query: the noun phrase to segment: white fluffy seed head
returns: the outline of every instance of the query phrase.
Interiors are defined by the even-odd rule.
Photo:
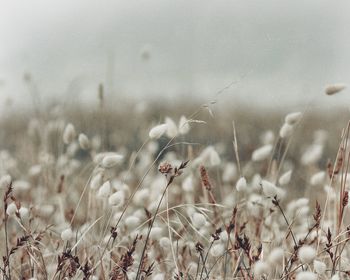
[[[292,170],[290,170],[288,171],[281,175],[282,176],[278,179],[280,180],[278,181],[281,186],[285,186],[285,185],[289,184],[290,180],[291,180]]]
[[[165,250],[167,250],[171,247],[171,243],[169,238],[167,237],[162,237],[161,239],[160,237],[159,243],[161,247]]]
[[[119,154],[113,153],[108,155],[107,155],[103,158],[102,162],[102,166],[105,168],[111,168],[118,164],[122,162],[123,158],[123,156]]]
[[[88,138],[85,134],[81,133],[80,133],[78,138],[79,144],[81,148],[81,149],[86,150],[88,150],[90,146],[90,142]]]
[[[3,175],[0,179],[0,188],[7,188],[10,184],[12,180],[11,176],[7,174],[8,175]]]
[[[193,192],[194,190],[194,184],[192,175],[187,176],[183,181],[182,184],[182,189],[186,192]]]
[[[236,178],[237,174],[237,168],[235,164],[230,162],[226,164],[225,165],[222,176],[222,180],[225,182],[230,182],[234,180]]]
[[[134,198],[133,197],[133,202],[138,206],[144,206],[147,201],[148,201],[150,194],[150,190],[148,189],[141,189],[136,192]]]
[[[97,195],[99,196],[97,197],[103,198],[107,198],[109,195],[111,190],[111,186],[109,181],[106,181],[100,188]]]
[[[315,259],[313,263],[315,272],[320,275],[324,275],[325,271],[326,271],[327,267],[325,263],[317,260],[316,261]]]
[[[29,169],[28,174],[31,178],[37,178],[40,174],[42,170],[42,169],[41,165],[37,164],[39,165],[34,165]]]
[[[216,150],[214,149],[215,148],[211,149],[209,156],[210,164],[212,166],[216,166],[220,165],[221,161],[220,157]]]
[[[322,171],[318,172],[311,177],[310,181],[311,185],[315,186],[324,184],[326,177],[326,172]]]
[[[167,131],[168,125],[166,124],[162,124],[158,125],[152,128],[149,132],[149,137],[152,139],[158,139]]]
[[[317,279],[317,275],[315,273],[308,271],[300,271],[302,272],[298,272],[295,279],[298,280],[315,280]]]
[[[178,132],[176,123],[170,118],[168,117],[165,118],[165,123],[167,126],[166,134],[168,138],[172,138],[177,136]]]
[[[28,191],[30,189],[31,185],[30,183],[24,180],[17,180],[13,182],[13,189],[16,191]]]
[[[325,93],[328,95],[333,95],[339,92],[340,92],[346,88],[346,85],[344,84],[331,84],[333,85],[329,85],[325,87]]]
[[[273,144],[275,139],[275,135],[273,131],[269,130],[265,132],[260,136],[260,139],[262,143],[263,144],[267,145],[268,144]]]
[[[268,257],[268,262],[273,265],[277,263],[279,263],[283,262],[284,254],[284,250],[281,248],[274,248],[270,253],[270,255]]]
[[[225,248],[224,244],[220,243],[216,243],[218,244],[213,245],[210,251],[210,253],[213,257],[217,258],[223,255],[225,251]]]
[[[288,114],[285,118],[285,123],[288,123],[289,125],[293,125],[297,123],[302,117],[302,113],[300,112],[295,112]]]
[[[123,204],[125,196],[123,191],[118,191],[116,192],[109,196],[109,197],[108,201],[111,206],[121,206]]]
[[[154,240],[159,240],[162,236],[161,237],[163,229],[161,227],[155,226],[153,227],[152,228],[150,234],[150,238]]]
[[[316,256],[316,252],[314,248],[310,246],[304,246],[300,248],[298,255],[299,258],[302,263],[309,263],[313,261]]]
[[[332,280],[340,280],[340,277],[338,273],[334,275],[333,275],[331,279]]]
[[[261,260],[258,260],[254,265],[254,276],[258,278],[257,279],[265,274],[268,274],[269,272],[269,265],[265,262]]]
[[[256,162],[265,160],[266,159],[270,156],[273,149],[273,146],[270,144],[266,145],[265,145],[255,150],[252,154],[252,160]]]
[[[203,214],[199,213],[198,214],[197,212],[192,215],[192,222],[195,228],[200,229],[202,227],[206,224],[206,218]]]
[[[164,280],[165,279],[165,275],[162,273],[157,273],[159,274],[155,274],[152,279],[155,280]]]
[[[278,195],[278,190],[279,190],[277,186],[276,186],[272,183],[266,180],[262,180],[261,183],[262,189],[264,194],[269,197],[273,197],[277,195]]]
[[[238,192],[245,191],[247,188],[247,182],[245,178],[243,177],[242,177],[237,181],[236,185],[236,189]]]
[[[63,134],[63,140],[65,144],[70,144],[74,139],[76,135],[76,132],[74,127],[73,124],[69,123],[65,128]]]
[[[313,144],[305,151],[301,158],[301,163],[304,165],[316,164],[321,158],[322,156],[324,147],[323,144]]]
[[[22,207],[19,209],[19,213],[22,220],[28,220],[29,216],[29,212],[28,208],[24,207]]]
[[[93,177],[90,182],[90,188],[95,190],[99,188],[101,186],[102,180],[102,175],[103,174],[99,173],[94,176]]]
[[[73,236],[73,232],[72,232],[71,228],[70,228],[63,230],[61,233],[61,238],[63,241],[67,241],[71,240]]]
[[[286,123],[284,123],[281,128],[279,132],[279,134],[281,138],[287,138],[291,136],[293,132],[294,128],[294,126],[290,124]]]
[[[6,213],[9,216],[15,216],[15,213],[16,215],[18,209],[17,208],[16,204],[13,202],[9,204],[7,208]]]
[[[130,216],[125,219],[125,224],[128,228],[129,229],[135,229],[140,223],[140,219],[138,217],[134,216]]]
[[[178,127],[179,133],[183,135],[188,133],[190,130],[190,126],[186,117],[185,116],[181,116],[179,123],[179,129]]]

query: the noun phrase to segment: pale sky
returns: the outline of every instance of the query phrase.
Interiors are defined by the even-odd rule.
[[[23,82],[23,73],[30,72],[36,82],[42,101],[52,97],[62,100],[94,100],[98,83],[105,82],[109,94],[120,94],[137,99],[160,95],[170,97],[192,95],[206,98],[233,81],[240,81],[227,91],[225,98],[283,107],[285,103],[300,104],[318,100],[326,83],[350,83],[350,21],[349,16],[350,4],[348,0],[327,1],[321,0],[272,1],[220,0],[214,1],[170,0],[89,1],[85,0],[62,1],[33,0],[21,1],[0,0],[0,103],[10,97],[14,100],[14,104],[31,104],[27,89]],[[334,99],[338,103],[350,103],[350,91]],[[143,49],[149,49],[151,56],[147,62],[139,56]]]

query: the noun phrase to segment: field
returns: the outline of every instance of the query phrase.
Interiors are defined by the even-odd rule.
[[[153,101],[134,104],[113,102],[105,97],[101,88],[95,104],[85,106],[57,104],[41,108],[4,114],[0,122],[0,143],[1,233],[0,246],[2,258],[0,269],[2,279],[196,279],[350,279],[350,224],[348,202],[350,152],[349,147],[349,111],[340,109],[328,114],[310,108],[295,111],[255,109],[244,106],[230,106],[220,103],[220,99],[205,104],[180,100],[172,104]]]

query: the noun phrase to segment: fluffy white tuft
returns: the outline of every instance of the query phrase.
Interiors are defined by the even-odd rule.
[[[70,144],[74,139],[76,135],[75,129],[73,125],[74,124],[69,123],[65,128],[63,134],[63,140],[65,144]]]
[[[281,186],[285,186],[285,185],[289,184],[290,180],[291,180],[292,170],[290,170],[288,171],[281,175],[282,176],[278,179],[280,180],[278,181]]]
[[[309,263],[313,261],[316,256],[316,252],[314,248],[310,246],[306,245],[306,246],[301,247],[299,251],[298,256],[301,262],[304,263]]]
[[[167,131],[168,127],[168,125],[166,124],[161,124],[159,125],[158,125],[152,128],[149,132],[149,137],[152,139],[158,139]]]
[[[302,272],[298,272],[296,276],[295,280],[315,280],[317,279],[317,275],[315,273],[308,271],[300,271]]]
[[[331,84],[333,85],[329,85],[325,87],[325,93],[328,95],[333,95],[337,93],[342,91],[343,90],[347,87],[345,84]]]
[[[247,189],[247,182],[245,178],[243,177],[242,177],[237,181],[236,186],[236,190],[239,192],[243,191]]]
[[[285,123],[290,124],[288,125],[293,125],[297,123],[302,117],[302,113],[300,112],[295,112],[288,114],[285,118]]]
[[[266,145],[265,145],[255,150],[252,154],[252,160],[256,162],[258,161],[262,161],[266,159],[270,156],[273,149],[273,146],[270,144]]]

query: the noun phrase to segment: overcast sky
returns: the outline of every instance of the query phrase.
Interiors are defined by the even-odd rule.
[[[175,96],[185,96],[189,94],[206,98],[233,81],[238,81],[226,93],[225,98],[278,106],[288,103],[301,104],[318,101],[325,84],[339,82],[350,84],[350,16],[350,2],[346,0],[329,1],[319,0],[268,1],[224,0],[209,1],[177,0],[144,0],[110,1],[64,0],[56,1],[38,0],[16,1],[0,0],[0,99],[2,103],[10,96],[16,104],[30,104],[27,88],[23,82],[23,73],[30,73],[37,85],[42,99],[53,97],[62,100],[93,100],[96,96],[96,88],[99,82],[105,83],[109,94],[120,94],[135,98],[146,98],[150,95]],[[339,103],[350,102],[350,92],[346,92],[334,99]],[[150,54],[150,59],[145,62],[140,55],[145,48]]]

